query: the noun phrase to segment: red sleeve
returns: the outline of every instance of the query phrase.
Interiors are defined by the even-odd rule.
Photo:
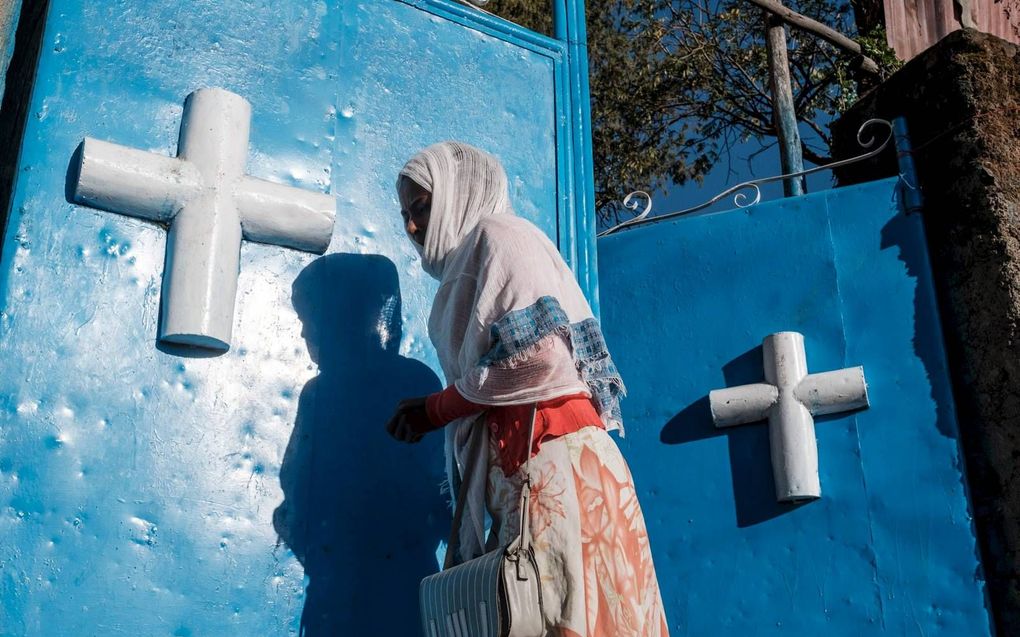
[[[426,400],[426,409],[429,420],[436,427],[441,427],[458,418],[482,411],[487,407],[470,402],[461,395],[454,385],[450,385],[445,390],[429,395]]]

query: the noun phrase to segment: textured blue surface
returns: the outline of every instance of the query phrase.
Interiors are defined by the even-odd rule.
[[[563,190],[570,167],[556,145],[569,119],[561,99],[565,59],[561,43],[500,26],[446,2],[340,2],[209,0],[162,3],[107,0],[52,0],[0,268],[0,635],[278,635],[291,634],[416,635],[417,580],[436,568],[435,551],[449,526],[440,492],[441,444],[435,435],[416,447],[390,441],[382,427],[397,399],[441,387],[423,324],[434,289],[402,231],[392,182],[410,152],[450,136],[484,146],[505,159],[517,208],[558,240],[574,263],[573,208]],[[243,244],[232,350],[207,359],[155,344],[166,232],[155,225],[66,203],[66,173],[73,150],[85,135],[169,155],[175,151],[183,98],[202,86],[220,86],[248,98],[253,108],[249,175],[338,195],[338,217],[330,254],[321,258],[272,246]]]
[[[621,446],[630,461],[646,516],[670,625],[676,634],[724,636],[807,635],[988,635],[990,631],[960,463],[957,432],[920,217],[901,214],[893,179],[724,213],[679,219],[608,236],[599,245],[602,316],[607,338],[631,394],[622,404],[629,432]],[[761,338],[781,329],[804,333],[809,372],[863,364],[872,404],[868,410],[816,419],[823,498],[803,506],[775,502],[765,423],[718,431],[711,424],[706,394],[712,389],[763,380]]]

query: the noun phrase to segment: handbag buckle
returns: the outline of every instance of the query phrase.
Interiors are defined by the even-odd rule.
[[[518,544],[511,550],[507,550],[505,553],[505,560],[515,565],[516,575],[518,581],[528,581],[529,579],[528,573],[523,563],[521,554],[525,549]]]

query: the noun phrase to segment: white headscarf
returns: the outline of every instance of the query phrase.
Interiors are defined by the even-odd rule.
[[[461,142],[445,142],[428,147],[412,158],[400,172],[432,193],[432,205],[422,255],[424,269],[440,282],[429,319],[429,332],[447,379],[468,401],[488,405],[526,404],[581,392],[607,397],[600,412],[607,429],[621,428],[616,396],[623,395],[623,386],[609,357],[587,301],[555,246],[535,225],[514,215],[509,202],[506,172],[498,160],[490,154]],[[453,486],[469,471],[471,476],[460,540],[460,554],[466,561],[484,551],[484,509],[488,446],[478,439],[488,435],[486,426],[473,426],[476,418],[469,416],[446,426],[448,468]],[[522,339],[508,338],[508,330],[519,324],[535,328]],[[592,349],[600,353],[580,360]]]
[[[507,176],[499,160],[488,153],[469,145],[453,141],[448,141],[429,146],[409,160],[400,172],[400,176],[406,176],[432,194],[432,208],[424,245],[421,250],[424,270],[434,278],[441,280],[447,257],[482,218],[493,214],[512,213],[508,196]]]

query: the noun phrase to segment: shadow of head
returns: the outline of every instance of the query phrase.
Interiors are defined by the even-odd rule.
[[[396,355],[402,335],[399,281],[395,265],[382,255],[330,254],[314,261],[302,271],[293,284],[292,302],[302,324],[302,336],[306,341],[312,360],[325,370],[346,361],[371,362],[381,354]]]

